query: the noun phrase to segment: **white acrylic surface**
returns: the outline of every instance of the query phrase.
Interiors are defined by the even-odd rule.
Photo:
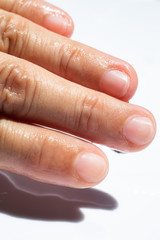
[[[56,5],[68,11],[75,21],[75,31],[72,38],[76,40],[123,59],[131,63],[137,71],[139,79],[139,86],[136,94],[131,102],[135,104],[141,105],[151,110],[156,117],[158,129],[156,138],[152,144],[145,150],[138,153],[126,154],[117,154],[105,147],[100,146],[108,156],[110,163],[110,171],[108,177],[100,184],[94,188],[83,190],[75,190],[37,183],[19,176],[11,174],[7,175],[3,172],[0,173],[0,239],[25,240],[59,239],[80,240],[84,239],[101,240],[115,240],[119,239],[128,240],[160,240],[160,156],[159,152],[160,146],[160,134],[159,130],[160,116],[160,14],[160,1],[148,0],[135,0],[131,1],[111,0],[49,0]]]

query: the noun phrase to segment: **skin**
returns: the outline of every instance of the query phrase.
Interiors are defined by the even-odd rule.
[[[156,125],[153,115],[147,110],[139,106],[133,105],[128,102],[135,92],[137,87],[137,76],[133,67],[124,61],[69,39],[73,31],[73,22],[69,15],[60,9],[42,1],[36,0],[0,0],[0,109],[1,113],[0,120],[0,169],[3,169],[25,175],[39,181],[76,188],[83,188],[92,186],[104,179],[108,171],[108,161],[103,152],[91,143],[99,143],[123,151],[130,152],[142,150],[150,144],[154,137],[156,130]],[[132,129],[125,127],[130,118],[135,116],[141,117],[145,120],[149,119],[152,126],[152,134],[148,133],[148,139],[143,145],[140,137],[139,144],[126,138],[125,132],[129,131],[136,139],[136,131],[132,134]],[[120,96],[115,86],[101,84],[105,71],[117,70],[126,74],[129,78],[129,87],[124,95]],[[94,162],[88,165],[82,156],[87,153],[98,155],[103,161],[103,173]],[[81,155],[81,165],[77,165],[76,158]],[[50,16],[56,16],[51,23]],[[91,174],[90,179],[85,173]],[[60,21],[56,22],[58,17]],[[137,137],[139,133],[137,129]]]

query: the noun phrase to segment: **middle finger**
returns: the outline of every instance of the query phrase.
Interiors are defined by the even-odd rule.
[[[0,51],[2,51],[25,59],[37,64],[58,75],[87,87],[103,92],[120,99],[127,101],[131,98],[135,91],[137,86],[137,76],[134,69],[126,62],[94,49],[56,34],[45,29],[18,15],[2,10],[0,10]]]
[[[9,116],[19,118],[24,120],[49,126],[71,133],[80,137],[124,151],[136,151],[144,148],[151,142],[155,134],[155,122],[153,116],[146,110],[142,108],[122,101],[105,94],[84,87],[66,80],[53,74],[38,66],[24,60],[2,53],[0,53],[0,112]]]

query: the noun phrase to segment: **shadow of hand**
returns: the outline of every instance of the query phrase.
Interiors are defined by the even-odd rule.
[[[9,215],[31,219],[53,221],[66,221],[77,222],[83,220],[84,216],[80,210],[80,208],[95,208],[107,210],[114,210],[117,206],[117,201],[113,197],[108,194],[98,190],[94,189],[74,189],[63,187],[37,182],[33,180],[26,177],[15,174],[5,171],[0,171],[0,211],[4,213]]]

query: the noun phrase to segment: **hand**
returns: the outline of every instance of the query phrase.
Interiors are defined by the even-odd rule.
[[[126,62],[69,39],[73,29],[73,23],[70,17],[63,11],[39,0],[0,0],[0,108],[1,112],[0,127],[0,168],[28,176],[39,181],[78,188],[84,188],[97,184],[106,176],[108,169],[108,161],[103,152],[91,143],[84,140],[102,144],[123,151],[138,151],[148,146],[154,137],[156,129],[154,117],[147,109],[127,103],[133,95],[137,86],[137,76],[135,70]],[[82,139],[63,133],[65,132],[83,138]],[[53,128],[47,130],[44,126]],[[65,131],[60,132],[55,129]]]

